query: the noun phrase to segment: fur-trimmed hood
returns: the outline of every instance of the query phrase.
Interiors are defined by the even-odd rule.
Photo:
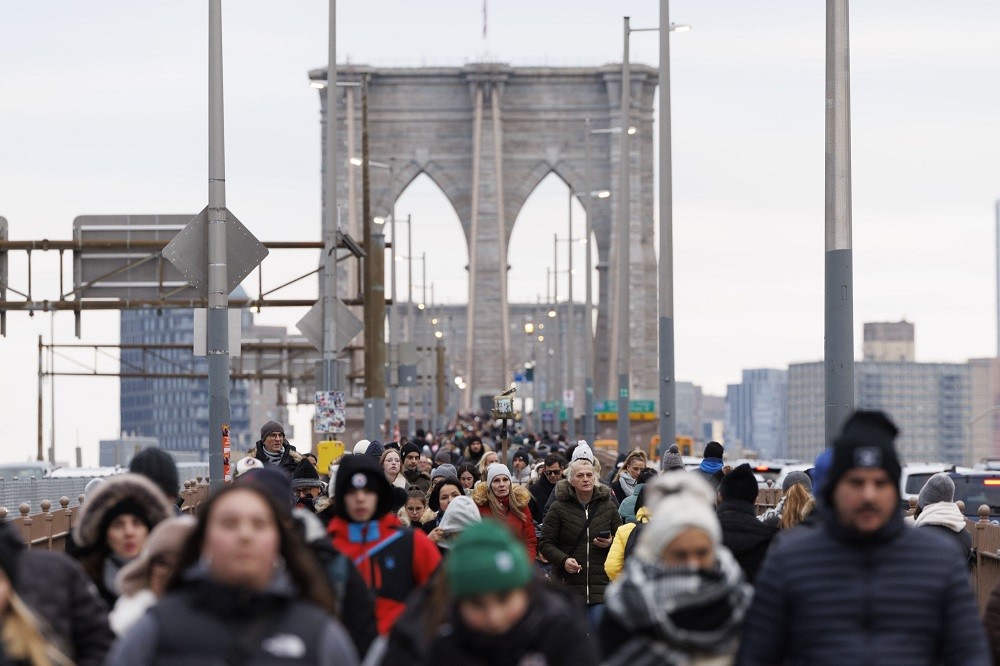
[[[173,508],[159,488],[144,476],[133,473],[126,473],[108,478],[106,482],[97,487],[86,499],[80,509],[72,531],[73,540],[82,549],[92,548],[104,543],[105,536],[102,532],[106,516],[122,502],[129,501],[145,514],[142,518],[151,528],[174,513]]]
[[[531,499],[531,495],[527,488],[523,486],[511,484],[510,501],[511,505],[523,511],[528,505]],[[476,483],[472,493],[472,499],[478,506],[489,507],[488,496],[488,487],[485,482],[481,481]]]

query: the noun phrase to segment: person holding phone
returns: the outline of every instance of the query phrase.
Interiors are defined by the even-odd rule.
[[[553,575],[582,597],[588,609],[588,616],[592,632],[598,627],[604,606],[604,592],[610,581],[603,567],[612,541],[612,535],[622,523],[608,486],[600,484],[593,464],[587,458],[578,458],[570,463],[566,474],[567,478],[559,481],[554,491],[555,500],[543,519],[539,551],[553,566]]]

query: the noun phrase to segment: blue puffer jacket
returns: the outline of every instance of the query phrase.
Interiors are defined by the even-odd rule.
[[[957,545],[932,531],[907,527],[898,511],[885,527],[867,539],[840,526],[830,511],[824,510],[821,524],[815,527],[798,527],[786,533],[773,543],[756,580],[755,597],[745,625],[737,664],[934,664],[989,665],[991,658],[968,578],[968,569]]]

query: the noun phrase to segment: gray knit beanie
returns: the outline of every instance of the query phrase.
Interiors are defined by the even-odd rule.
[[[808,492],[812,494],[812,480],[805,472],[797,470],[787,474],[782,484],[782,491],[787,492],[794,484],[799,483],[803,484]]]
[[[953,481],[947,474],[941,473],[937,473],[930,477],[921,490],[918,497],[918,507],[923,508],[928,505],[943,502],[954,502],[955,485]]]
[[[663,456],[661,464],[661,469],[665,471],[677,469],[685,469],[683,459],[676,444],[673,444]]]
[[[273,420],[269,420],[261,427],[260,436],[261,441],[265,440],[270,433],[279,432],[284,436],[284,430],[282,425],[278,422]]]

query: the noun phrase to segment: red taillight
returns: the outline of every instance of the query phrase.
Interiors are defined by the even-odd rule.
[[[772,469],[768,466],[756,466],[753,470],[760,472],[768,472]]]
[[[983,485],[988,486],[1000,486],[1000,478],[992,478],[983,480]]]

